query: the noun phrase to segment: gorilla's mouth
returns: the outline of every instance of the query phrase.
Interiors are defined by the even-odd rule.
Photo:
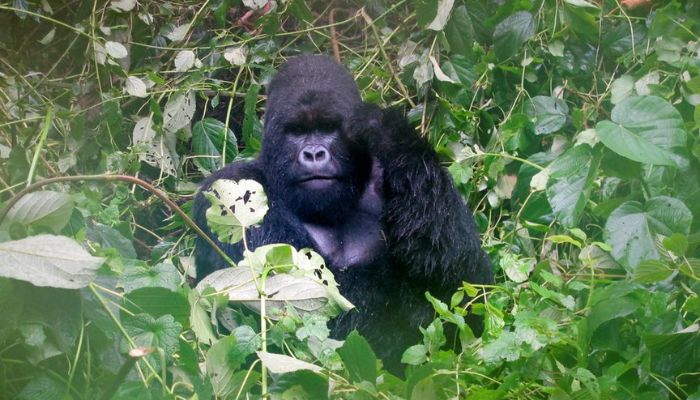
[[[332,176],[310,176],[304,178],[300,180],[300,184],[306,188],[315,189],[321,189],[329,187],[333,185],[340,180],[338,177]]]

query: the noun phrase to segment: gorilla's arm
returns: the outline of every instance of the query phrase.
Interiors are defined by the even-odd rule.
[[[451,291],[462,279],[474,283],[491,283],[493,278],[490,261],[481,248],[477,229],[470,211],[456,190],[450,177],[440,165],[437,155],[431,147],[407,122],[404,116],[396,110],[381,110],[375,106],[363,105],[350,121],[355,127],[347,127],[353,139],[365,142],[383,166],[383,187],[385,199],[384,219],[390,257],[393,264],[405,271],[409,279],[418,282],[425,282]]]
[[[266,187],[265,176],[257,161],[249,162],[234,162],[215,172],[205,179],[196,195],[192,213],[195,221],[203,230],[235,262],[242,260],[243,246],[241,242],[235,244],[221,243],[216,234],[212,233],[206,221],[206,211],[211,205],[202,192],[208,190],[214,181],[221,179],[239,180],[244,179],[254,179]],[[261,226],[247,230],[246,235],[249,246],[253,249],[261,245],[273,243],[289,243],[298,248],[309,247],[308,235],[298,226],[294,226],[291,221],[295,220],[292,216],[286,215],[284,209],[272,208],[266,215]],[[197,282],[216,270],[228,267],[228,263],[217,253],[211,249],[210,245],[202,238],[198,236],[195,251],[195,260],[197,267]]]

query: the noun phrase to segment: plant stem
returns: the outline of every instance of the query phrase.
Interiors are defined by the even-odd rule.
[[[50,128],[53,115],[53,111],[52,107],[49,107],[44,120],[44,124],[40,133],[40,138],[34,153],[31,165],[29,171],[27,179],[27,187],[31,186],[36,167],[41,151],[43,148]]]

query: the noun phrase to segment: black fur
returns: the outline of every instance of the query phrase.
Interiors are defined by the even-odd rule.
[[[363,103],[354,80],[342,66],[323,56],[302,56],[291,60],[281,68],[269,86],[262,153],[251,162],[235,162],[209,176],[201,186],[204,191],[217,179],[255,179],[264,186],[269,199],[270,209],[261,226],[248,232],[248,243],[252,248],[269,243],[289,243],[297,248],[312,247],[324,256],[340,285],[340,291],[358,308],[334,320],[333,334],[341,337],[356,328],[367,338],[377,353],[391,365],[396,366],[403,350],[421,339],[417,327],[430,322],[435,314],[423,295],[427,291],[446,300],[462,282],[491,283],[493,279],[490,262],[480,247],[480,240],[472,216],[429,144],[419,136],[400,113]],[[298,181],[305,173],[299,162],[299,149],[309,143],[318,144],[329,150],[338,179],[330,187],[310,188]],[[199,279],[227,264],[200,239],[197,245],[196,258]],[[196,198],[194,212],[197,223],[209,234],[204,215],[209,202],[199,193]],[[241,245],[221,245],[236,262],[241,258]]]

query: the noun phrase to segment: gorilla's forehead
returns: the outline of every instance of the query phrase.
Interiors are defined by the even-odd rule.
[[[268,120],[273,117],[275,121],[265,121],[285,124],[303,115],[306,120],[311,116],[319,117],[323,115],[335,114],[327,119],[342,119],[350,114],[362,101],[358,88],[351,74],[341,65],[326,56],[299,56],[291,59],[281,67],[267,88],[268,98],[266,115]]]

